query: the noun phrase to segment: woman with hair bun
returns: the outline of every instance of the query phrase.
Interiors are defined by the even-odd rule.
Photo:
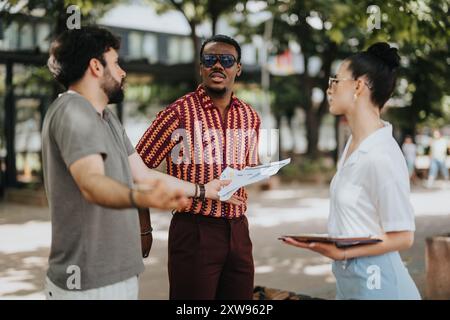
[[[328,222],[328,234],[333,237],[361,237],[374,236],[383,240],[379,243],[355,246],[343,249],[327,243],[306,243],[298,242],[291,238],[285,238],[284,243],[312,250],[333,259],[333,272],[336,278],[337,299],[421,299],[418,290],[402,261],[398,252],[409,248],[413,245],[415,228],[414,213],[409,198],[410,190],[408,169],[400,148],[392,135],[392,125],[380,119],[380,111],[393,93],[400,59],[396,49],[384,42],[372,45],[367,50],[349,57],[340,65],[337,75],[330,78],[327,93],[331,113],[335,115],[343,115],[347,118],[352,134],[345,147],[330,187],[330,214]]]

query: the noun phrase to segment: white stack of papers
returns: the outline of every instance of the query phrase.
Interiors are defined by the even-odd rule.
[[[222,173],[219,180],[232,180],[230,184],[224,187],[220,190],[218,194],[221,201],[225,201],[231,198],[231,197],[239,188],[267,179],[271,176],[276,174],[281,168],[290,163],[291,159],[289,158],[284,160],[258,166],[252,167],[246,167],[241,170],[234,169],[227,167]]]

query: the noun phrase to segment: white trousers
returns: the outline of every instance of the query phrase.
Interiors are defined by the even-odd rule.
[[[98,288],[88,290],[78,291],[64,290],[57,286],[46,276],[45,291],[46,300],[137,300],[139,288],[138,277],[135,276],[128,279],[114,284]]]

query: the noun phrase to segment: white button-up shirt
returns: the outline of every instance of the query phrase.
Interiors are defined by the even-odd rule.
[[[352,138],[351,136],[346,145],[330,187],[331,198],[330,205],[330,214],[328,222],[328,233],[334,237],[359,237],[380,235],[386,232],[415,230],[414,212],[410,200],[410,188],[408,171],[405,159],[400,148],[392,135],[392,125],[383,121],[384,127],[374,132],[361,142],[358,148],[345,160]]]

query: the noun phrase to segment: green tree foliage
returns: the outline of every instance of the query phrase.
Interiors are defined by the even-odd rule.
[[[0,15],[2,21],[11,22],[12,20],[20,22],[21,20],[26,21],[28,20],[30,16],[37,15],[42,16],[46,19],[51,22],[53,27],[51,37],[54,37],[66,29],[66,22],[70,13],[67,12],[67,8],[72,5],[76,6],[80,9],[81,17],[81,24],[85,25],[93,23],[107,11],[119,2],[118,0],[32,0],[25,1],[15,0],[7,0],[2,8]]]
[[[194,50],[194,60],[195,68],[194,72],[195,78],[198,82],[200,81],[199,70],[199,58],[200,43],[197,34],[198,27],[204,22],[209,21],[212,26],[212,34],[216,33],[218,19],[223,14],[231,12],[237,3],[244,3],[248,0],[166,0],[149,0],[149,2],[156,6],[158,12],[162,13],[174,9],[182,13],[190,27],[190,35]]]
[[[395,97],[405,102],[405,107],[400,109],[392,109],[402,120],[402,130],[414,132],[416,124],[432,114],[438,115],[442,114],[444,97],[449,95],[448,77],[450,59],[448,55],[449,24],[448,11],[449,3],[445,0],[413,0],[405,1],[395,0],[387,1],[313,0],[299,1],[289,0],[277,1],[262,1],[261,11],[270,13],[274,21],[273,36],[273,47],[278,49],[275,53],[283,52],[292,40],[300,45],[303,58],[304,70],[308,70],[311,59],[317,57],[321,59],[321,70],[316,74],[304,73],[272,81],[275,98],[275,113],[278,117],[284,115],[289,118],[294,114],[293,107],[301,108],[305,111],[308,146],[308,155],[314,158],[318,155],[319,128],[324,115],[328,112],[327,99],[315,104],[312,99],[313,88],[318,88],[325,94],[328,85],[327,80],[333,71],[333,62],[361,50],[378,41],[387,41],[399,47],[402,58],[402,66],[400,73],[404,86],[400,86]],[[243,19],[238,25],[240,32],[248,36],[263,33],[264,23],[253,25]],[[373,21],[369,7],[374,5],[380,16],[380,28],[368,29],[368,22]],[[248,11],[244,9],[243,16],[248,15]]]

